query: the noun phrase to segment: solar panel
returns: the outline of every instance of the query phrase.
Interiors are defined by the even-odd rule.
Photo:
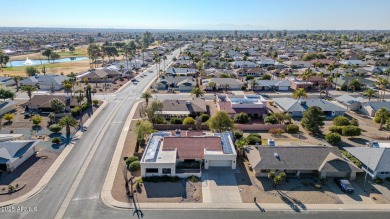
[[[225,154],[233,154],[233,151],[231,143],[230,145],[229,137],[229,133],[218,133],[221,139],[222,145],[223,150]]]

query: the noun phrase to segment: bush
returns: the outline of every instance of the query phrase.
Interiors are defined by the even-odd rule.
[[[43,121],[43,117],[39,115],[36,115],[32,117],[32,121],[34,125],[38,125]]]
[[[237,130],[239,129],[235,130],[233,134],[234,134],[235,139],[239,139],[243,137],[243,131],[241,130]]]
[[[350,125],[359,127],[359,123],[357,119],[356,118],[352,118],[351,122],[350,120]]]
[[[352,162],[357,166],[360,168],[362,167],[362,164],[358,159],[348,152],[344,150],[339,151]]]
[[[382,184],[383,182],[384,181],[380,178],[375,178],[374,181],[376,184]]]
[[[274,129],[270,129],[269,132],[270,134],[274,135],[278,134],[282,134],[286,132],[282,129],[280,128],[276,128]]]
[[[129,166],[130,171],[136,171],[140,169],[140,161],[133,161]]]
[[[8,189],[9,191],[13,191],[15,189],[14,186],[10,185],[8,185]]]
[[[184,126],[185,125],[190,124],[195,124],[195,120],[191,117],[186,117],[183,121]]]
[[[342,135],[344,136],[348,136],[352,137],[355,136],[359,136],[361,133],[361,129],[358,127],[350,125],[351,126],[344,126],[342,129]]]
[[[243,112],[242,112],[238,114],[234,117],[234,122],[238,123],[243,124],[247,123],[251,121],[251,119],[248,114],[247,114]]]
[[[254,79],[254,76],[248,75],[250,76],[246,76],[246,81],[250,81],[250,80]]]
[[[86,102],[86,103],[81,104],[81,110],[83,111],[88,109],[89,107],[90,109],[90,104]]]
[[[188,179],[189,181],[194,183],[199,181],[199,178],[195,176],[190,176]]]
[[[266,117],[265,116],[264,122],[267,124],[278,124],[278,121],[275,116],[271,115]]]
[[[250,133],[246,139],[248,144],[251,145],[255,145],[257,142],[260,146],[261,144],[262,139],[260,135],[258,134],[251,133],[251,135]]]
[[[77,107],[74,107],[71,111],[72,116],[75,116],[73,117],[80,115],[81,108],[79,106],[75,106]]]
[[[62,129],[63,127],[61,125],[57,124],[53,124],[49,126],[49,130],[54,133],[59,133]]]
[[[338,116],[333,119],[333,125],[336,126],[346,126],[350,125],[349,119],[341,115]]]
[[[95,99],[92,101],[94,105],[98,105],[99,101]]]
[[[341,142],[341,136],[337,133],[328,133],[327,135],[326,133],[325,140],[332,145],[334,145],[340,142]]]
[[[139,158],[136,156],[131,156],[133,157],[128,157],[125,162],[127,167],[128,166],[133,162],[136,161],[139,161]]]
[[[182,119],[180,118],[174,117],[170,119],[170,124],[182,124]]]
[[[295,134],[299,132],[299,126],[294,124],[291,124],[287,125],[287,132],[291,134]]]
[[[210,117],[208,114],[202,114],[201,116],[200,114],[201,121],[204,122],[208,121]]]
[[[55,144],[59,144],[61,141],[62,140],[58,137],[54,137],[52,140],[52,143]]]
[[[341,126],[330,126],[328,129],[329,131],[333,133],[337,133],[341,135],[342,133],[342,131],[343,127]]]
[[[8,122],[12,122],[10,121],[14,119],[14,114],[10,113],[6,114],[4,114],[2,118],[5,120],[7,120]]]

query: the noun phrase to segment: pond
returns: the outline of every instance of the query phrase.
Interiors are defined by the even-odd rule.
[[[6,64],[8,65],[5,66],[9,67],[13,67],[28,66],[39,65],[48,63],[48,61],[47,59],[37,60],[31,60],[27,58],[25,61],[12,61]],[[72,62],[84,60],[88,59],[88,57],[73,57],[71,58],[62,58],[54,61],[50,60],[50,63],[57,63],[68,62]]]

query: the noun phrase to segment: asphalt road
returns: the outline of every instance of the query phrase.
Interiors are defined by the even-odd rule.
[[[133,105],[140,96],[143,90],[152,79],[153,81],[157,73],[156,67],[155,65],[150,69],[153,73],[147,71],[144,78],[138,78],[139,82],[137,85],[131,84],[119,92],[114,95],[106,95],[105,98],[108,102],[106,107],[92,123],[80,139],[75,139],[75,146],[53,177],[43,190],[28,200],[15,206],[17,207],[36,207],[37,212],[0,212],[1,218],[54,218],[61,206],[94,144],[98,144],[97,148],[85,172],[82,176],[81,180],[71,201],[65,212],[64,218],[95,218],[99,217],[106,218],[117,210],[104,205],[100,199],[100,195],[105,178],[120,134],[123,129],[124,123]],[[171,55],[167,56],[166,64],[170,63],[173,57],[179,53],[178,49]],[[97,141],[102,134],[101,142]]]

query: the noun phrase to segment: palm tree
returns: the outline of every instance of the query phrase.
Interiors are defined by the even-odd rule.
[[[24,92],[26,92],[29,97],[29,98],[31,101],[32,93],[38,90],[37,87],[30,85],[25,85],[21,87],[21,91]]]
[[[164,70],[166,68],[166,64],[167,56],[165,55],[163,56],[164,64]]]
[[[335,68],[335,66],[333,64],[329,64],[331,65],[328,65],[327,69],[330,73],[331,75],[332,73],[332,72]]]
[[[307,98],[307,94],[305,90],[306,89],[300,88],[297,89],[297,90],[293,92],[292,97],[292,98],[297,99],[301,99],[303,96],[303,98]]]
[[[195,87],[191,92],[191,94],[196,96],[196,98],[198,98],[204,95],[204,91],[202,91],[199,87]]]
[[[301,76],[302,79],[305,83],[305,90],[307,87],[307,79],[308,81],[311,77],[313,73],[311,68],[308,68],[308,70],[307,68]]]
[[[382,108],[378,110],[375,116],[375,117],[379,118],[379,122],[378,122],[380,125],[379,129],[381,130],[383,126],[386,122],[386,121],[389,116],[390,112],[384,107],[382,107]]]
[[[286,75],[283,73],[282,73],[278,76],[282,79],[286,78]]]
[[[352,88],[352,89],[354,93],[356,89],[361,87],[361,84],[358,79],[354,79],[348,83],[348,86]]]
[[[212,81],[210,81],[207,85],[207,87],[211,87],[214,92],[216,89],[216,83]]]
[[[125,68],[123,64],[122,63],[119,67],[119,68],[122,73],[124,68]]]
[[[250,85],[251,83],[251,88],[253,92],[254,90],[255,85],[256,87],[257,82],[255,78],[253,80],[252,78]]]
[[[376,85],[382,90],[382,94],[379,94],[379,100],[378,98],[379,102],[381,99],[384,100],[386,89],[386,88],[389,83],[389,81],[385,79],[381,78],[378,78],[377,82],[376,80]]]
[[[79,105],[81,104],[81,103],[84,99],[84,91],[83,90],[79,90],[74,93],[80,94],[76,96],[76,99]]]
[[[329,88],[331,85],[333,81],[333,77],[332,76],[328,76],[330,77],[327,77],[326,82],[326,95],[327,99],[329,95]]]
[[[12,77],[15,83],[17,91],[18,89],[19,91],[19,82],[22,78],[19,76],[15,76],[13,77]]]
[[[152,97],[152,96],[150,92],[146,92],[142,94],[141,97],[141,98],[145,99],[146,105],[147,107],[148,105],[150,97],[151,99]]]
[[[369,98],[369,102],[370,100],[373,96],[377,94],[377,91],[376,91],[372,89],[366,89],[363,94]]]
[[[78,124],[78,121],[73,118],[74,117],[68,116],[64,116],[66,117],[61,118],[58,123],[60,125],[63,127],[66,127],[66,135],[70,135],[70,129],[71,127],[76,128]]]

